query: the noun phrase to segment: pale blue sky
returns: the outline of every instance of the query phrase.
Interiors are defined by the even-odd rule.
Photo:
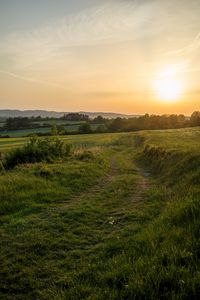
[[[118,111],[134,113],[149,112],[180,112],[189,113],[199,107],[200,43],[200,0],[114,0],[110,1],[86,0],[0,0],[0,108],[40,108],[60,110],[91,110]],[[184,96],[179,103],[175,103],[170,105],[157,101],[154,89],[154,82],[157,75],[170,66],[178,70],[179,77],[184,83]]]
[[[41,26],[47,23],[63,17],[65,15],[85,9],[88,7],[95,6],[104,1],[92,0],[29,0],[0,0],[0,34],[4,35],[11,32],[25,29],[28,30],[34,29],[36,27]]]

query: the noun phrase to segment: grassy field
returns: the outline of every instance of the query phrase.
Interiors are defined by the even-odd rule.
[[[71,144],[73,148],[88,148],[92,146],[102,146],[111,144],[121,136],[123,136],[123,134],[113,133],[115,134],[94,134],[74,135],[60,136],[59,138]],[[10,149],[14,149],[19,147],[21,146],[29,140],[29,138],[25,138],[21,137],[19,138],[1,138],[0,141],[0,152],[4,153],[10,150]]]
[[[0,176],[0,209],[1,213],[0,226],[1,243],[0,258],[0,299],[7,299],[117,299],[200,299],[200,240],[199,236],[200,220],[200,128],[178,130],[151,131],[123,134],[74,135],[62,137],[66,143],[72,144],[72,152],[69,158],[49,164],[43,163],[20,165],[9,171],[1,171]],[[0,139],[0,152],[5,153],[10,149],[21,146],[27,139]]]
[[[14,138],[25,137],[31,134],[44,133],[51,133],[51,126],[55,124],[60,126],[61,125],[68,133],[78,132],[79,128],[81,124],[86,123],[83,121],[73,121],[59,120],[58,118],[58,120],[40,121],[36,121],[32,123],[38,126],[37,128],[24,129],[16,130],[3,130],[1,127],[3,127],[4,123],[0,121],[0,131],[0,135],[4,136],[8,135],[9,137]],[[96,130],[100,124],[91,124],[91,128],[92,130]],[[45,124],[49,124],[49,126],[45,127],[41,127]]]

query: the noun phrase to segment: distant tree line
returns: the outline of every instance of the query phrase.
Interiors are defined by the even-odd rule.
[[[172,129],[188,127],[200,126],[200,111],[194,111],[190,117],[186,117],[182,114],[178,115],[177,114],[163,115],[152,115],[146,114],[142,116],[130,118],[121,118],[109,119],[98,116],[91,120],[87,115],[77,113],[73,113],[67,114],[60,118],[61,120],[72,121],[80,122],[78,129],[72,133],[67,131],[65,127],[70,124],[60,125],[55,123],[57,119],[52,119],[46,118],[48,120],[55,121],[52,123],[43,123],[43,125],[36,122],[41,121],[41,117],[33,118],[21,117],[9,118],[5,121],[5,125],[1,128],[4,130],[17,130],[33,128],[42,127],[51,127],[51,133],[38,133],[38,135],[48,135],[50,134],[54,136],[58,135],[73,134],[86,134],[94,132],[98,133],[109,132],[125,132],[143,130],[166,129]],[[43,117],[42,121],[46,120]]]
[[[142,116],[135,118],[123,119],[125,118],[117,118],[112,121],[108,126],[108,131],[110,132],[133,131],[143,130],[166,129],[171,129],[182,128],[187,127],[200,126],[200,112],[196,111],[190,116],[192,117],[188,118],[181,114],[179,115],[174,114],[168,115],[152,115],[146,114]]]
[[[110,120],[103,118],[99,116],[92,120],[84,124],[79,127],[79,133],[89,133],[94,132],[91,127],[90,124],[98,124],[95,130],[95,132],[125,132],[142,130],[169,129],[175,129],[189,127],[200,126],[200,112],[195,110],[190,117],[186,117],[182,114],[178,115],[174,114],[168,115],[152,115],[146,114],[142,116],[138,117],[130,118],[118,118]]]
[[[15,130],[27,128],[33,128],[33,124],[32,123],[31,118],[25,117],[12,117],[14,118],[10,118],[6,119],[5,125],[4,125],[3,129],[10,130]]]

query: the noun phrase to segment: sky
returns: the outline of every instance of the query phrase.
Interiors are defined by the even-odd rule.
[[[153,114],[176,113],[190,114],[200,108],[200,0],[108,0],[7,0],[0,0],[0,109],[41,109],[61,111],[92,111],[117,112],[131,114],[138,114],[149,113]]]

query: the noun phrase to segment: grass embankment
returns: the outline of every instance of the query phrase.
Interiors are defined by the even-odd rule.
[[[22,165],[0,175],[1,215],[1,266],[0,270],[1,284],[1,298],[6,299],[197,299],[200,291],[199,252],[200,244],[199,235],[200,215],[199,200],[200,196],[199,173],[199,129],[148,132],[131,134],[83,136],[83,141],[77,139],[74,144],[74,151],[70,158],[53,164],[34,164]],[[137,159],[140,170],[134,163]],[[148,171],[152,176],[145,177]]]
[[[143,275],[144,285],[144,289],[148,289],[153,288],[150,293],[151,297],[159,297],[163,296],[167,299],[197,299],[200,295],[200,240],[199,236],[200,220],[200,206],[199,202],[200,196],[200,128],[195,129],[175,130],[150,132],[139,135],[138,140],[145,145],[139,157],[140,162],[144,167],[149,169],[156,179],[158,187],[162,185],[166,188],[166,199],[165,206],[159,217],[154,220],[144,233],[145,244],[148,250],[143,257],[144,261],[146,256],[147,276]]]

